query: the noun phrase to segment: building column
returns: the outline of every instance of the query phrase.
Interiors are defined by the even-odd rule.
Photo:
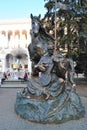
[[[19,47],[22,47],[22,30],[20,30],[20,40]]]
[[[6,41],[5,45],[7,49],[9,47],[8,40],[8,32],[6,30],[6,37],[5,35],[6,40],[5,43]]]
[[[8,71],[6,69],[6,60],[4,55],[1,60],[2,62],[2,72]]]
[[[27,30],[27,47],[31,42],[31,36],[29,30]]]

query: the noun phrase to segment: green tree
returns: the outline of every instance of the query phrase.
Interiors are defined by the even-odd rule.
[[[81,1],[83,0],[56,0],[56,11],[55,8],[55,0],[45,0],[45,6],[44,6],[47,10],[47,12],[44,17],[42,21],[45,26],[45,27],[49,33],[54,36],[55,34],[55,10],[56,12],[56,23],[57,41],[57,49],[61,48],[60,52],[61,51],[63,54],[63,50],[67,49],[66,55],[68,55],[68,57],[73,57],[73,58],[77,63],[78,66],[80,62],[80,66],[79,70],[83,70],[81,71],[85,73],[86,76],[87,70],[87,64],[85,61],[85,65],[83,68],[83,61],[81,62],[79,57],[83,54],[83,58],[86,62],[85,56],[86,58],[87,52],[87,0]]]

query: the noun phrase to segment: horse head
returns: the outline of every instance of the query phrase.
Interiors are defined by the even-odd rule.
[[[36,37],[39,32],[40,26],[41,25],[40,20],[41,15],[37,16],[33,16],[31,13],[32,26],[32,32]]]

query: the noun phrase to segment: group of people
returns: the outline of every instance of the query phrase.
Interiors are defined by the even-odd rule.
[[[25,72],[23,76],[23,78],[19,77],[17,78],[20,80],[28,81],[28,77],[29,73]]]
[[[8,80],[10,75],[12,75],[8,72],[3,72],[0,78],[0,87],[7,78]],[[23,76],[23,78],[18,77],[18,79],[23,79],[21,80],[27,81],[29,77],[28,75],[30,74],[27,72],[25,72]]]

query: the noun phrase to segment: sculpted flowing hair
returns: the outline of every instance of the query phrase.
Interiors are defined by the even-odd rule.
[[[54,37],[51,36],[46,30],[43,26],[40,19],[40,15],[38,16],[34,16],[31,14],[32,23],[33,21],[37,21],[39,25],[39,34],[42,39],[49,41],[54,42]]]

